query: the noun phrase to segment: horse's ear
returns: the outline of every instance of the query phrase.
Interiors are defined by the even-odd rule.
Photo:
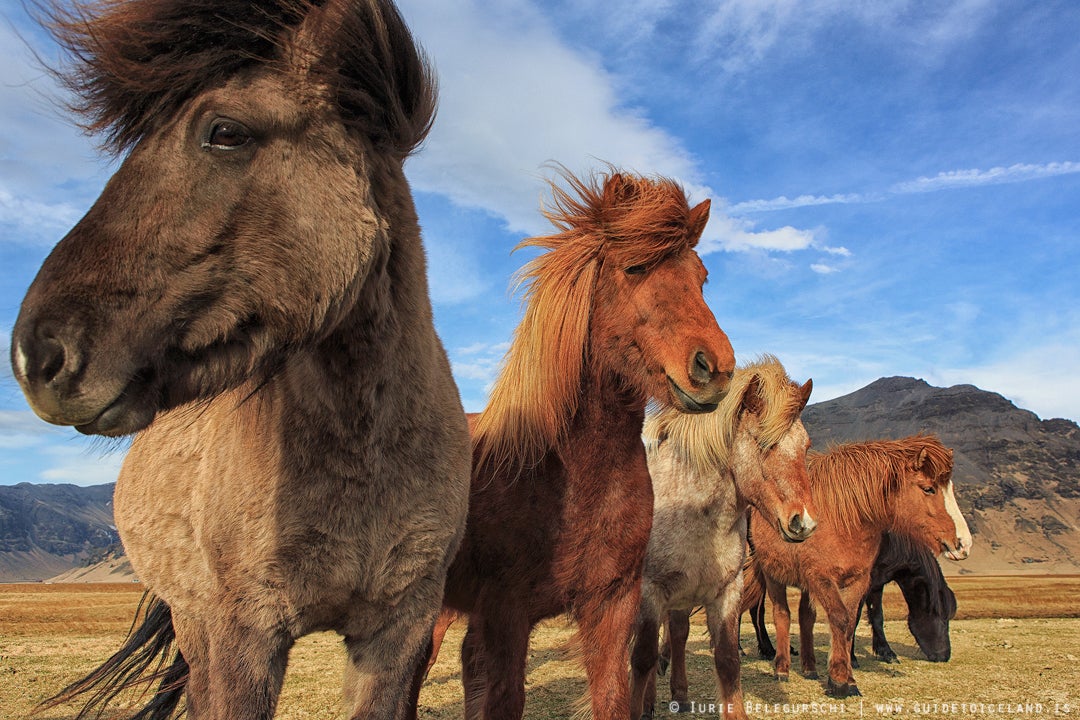
[[[689,217],[689,235],[691,247],[696,245],[702,234],[709,219],[711,204],[711,200],[707,199],[690,210]]]
[[[636,190],[634,183],[619,172],[615,172],[609,176],[604,185],[604,193],[605,205],[610,206],[622,204],[632,199],[635,194]]]
[[[799,391],[799,398],[798,413],[801,413],[807,404],[812,391],[812,379],[808,379],[801,387]]]
[[[755,374],[750,380],[742,396],[741,405],[742,410],[758,415],[762,414],[765,408],[765,404],[760,394],[760,378]]]
[[[916,468],[921,471],[923,470],[928,458],[927,450],[924,447],[920,452],[916,464]]]

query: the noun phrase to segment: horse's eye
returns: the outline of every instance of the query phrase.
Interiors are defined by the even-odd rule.
[[[231,150],[236,149],[248,144],[253,139],[251,133],[241,124],[235,121],[222,119],[215,121],[211,128],[207,139],[203,144],[204,148]]]
[[[625,269],[625,273],[631,275],[637,275],[644,274],[647,269],[647,265],[643,264],[633,265]]]
[[[935,486],[931,486],[922,488],[923,492],[927,495],[935,495],[937,491]]]

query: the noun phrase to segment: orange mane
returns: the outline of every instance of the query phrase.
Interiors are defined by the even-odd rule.
[[[952,452],[933,436],[917,435],[894,441],[886,440],[843,444],[832,447],[825,453],[810,452],[807,457],[809,478],[815,504],[821,516],[820,521],[834,523],[838,527],[850,527],[887,516],[886,497],[899,488],[904,472],[920,467],[941,487],[950,480],[952,471]]]
[[[551,181],[552,205],[541,210],[559,232],[551,235],[527,238],[516,247],[542,247],[548,251],[526,264],[516,276],[516,287],[524,287],[525,311],[491,392],[490,402],[477,419],[472,442],[481,451],[475,466],[491,461],[497,468],[526,467],[534,463],[562,437],[577,408],[584,370],[589,366],[588,335],[594,290],[602,262],[612,262],[622,267],[655,264],[672,254],[696,245],[700,231],[682,188],[671,179],[642,177],[614,171],[579,180],[559,165],[556,170],[569,188],[562,188]]]

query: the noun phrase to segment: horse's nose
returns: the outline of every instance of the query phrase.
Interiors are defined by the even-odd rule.
[[[726,392],[733,372],[720,370],[718,361],[710,352],[704,349],[698,349],[689,360],[688,375],[692,383],[698,388],[706,388],[711,385],[713,391],[719,394]]]
[[[816,530],[817,524],[805,509],[800,513],[794,514],[788,522],[788,526],[789,536],[793,539],[800,541],[805,540]]]
[[[66,386],[79,375],[82,365],[82,355],[78,349],[77,339],[72,332],[65,333],[63,327],[47,322],[36,322],[17,323],[12,340],[12,365],[15,376],[35,412],[47,421],[64,423],[62,403]]]

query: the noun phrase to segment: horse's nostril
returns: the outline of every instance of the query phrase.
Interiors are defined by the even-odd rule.
[[[694,382],[704,385],[711,381],[714,373],[714,368],[707,355],[702,351],[698,351],[695,355],[691,367],[691,377]]]
[[[37,377],[41,382],[50,383],[61,373],[66,363],[66,354],[64,346],[58,339],[50,337],[40,343],[38,349]]]
[[[789,529],[793,535],[801,535],[803,528],[803,524],[801,514],[795,514],[789,522]]]

